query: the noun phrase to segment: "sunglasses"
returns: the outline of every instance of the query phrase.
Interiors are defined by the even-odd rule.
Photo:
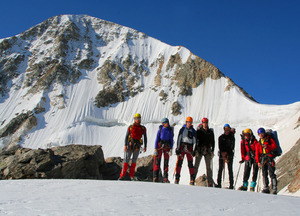
[[[209,123],[207,122],[201,122],[204,123]]]
[[[168,124],[170,122],[163,122],[163,124]]]
[[[135,117],[137,118],[133,118],[139,120],[142,118],[139,117]]]

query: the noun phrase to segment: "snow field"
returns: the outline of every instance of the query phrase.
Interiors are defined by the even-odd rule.
[[[121,214],[130,215],[205,215],[228,215],[232,216],[249,215],[299,215],[299,208],[300,200],[298,197],[282,196],[277,196],[222,189],[156,183],[89,180],[11,180],[9,181],[0,181],[1,192],[0,197],[0,215],[21,215],[25,216],[46,215],[79,215],[83,216],[102,215],[117,215]]]

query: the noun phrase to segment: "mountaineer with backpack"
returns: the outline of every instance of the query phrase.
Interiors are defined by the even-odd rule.
[[[174,135],[173,132],[173,128],[169,126],[169,121],[167,118],[163,118],[162,121],[162,125],[159,126],[159,129],[156,137],[154,155],[153,180],[154,182],[158,182],[158,177],[160,166],[162,155],[163,153],[164,157],[164,174],[163,172],[164,183],[171,183],[168,179],[169,158],[172,154],[173,144],[173,139]]]
[[[213,181],[212,174],[213,176],[212,169],[212,160],[214,156],[215,141],[214,137],[214,133],[212,129],[208,127],[208,121],[207,117],[202,119],[202,124],[199,125],[197,129],[197,143],[194,154],[195,156],[195,162],[194,166],[195,170],[195,177],[197,174],[198,170],[202,157],[203,156],[204,156],[206,165],[206,169],[208,182],[208,187],[212,187],[213,185]]]
[[[270,193],[269,185],[268,172],[271,179],[271,185],[272,187],[271,194],[277,194],[277,178],[275,172],[275,163],[274,159],[276,154],[273,152],[277,150],[277,146],[274,140],[270,135],[266,134],[266,132],[264,128],[259,128],[258,131],[258,135],[260,138],[259,142],[256,147],[256,161],[258,165],[262,170],[262,174],[264,187],[262,191],[262,193]]]
[[[186,123],[180,130],[178,136],[176,152],[177,157],[176,170],[175,180],[175,184],[179,184],[181,168],[185,154],[187,156],[188,164],[190,175],[190,185],[194,185],[195,179],[194,169],[193,164],[193,150],[194,146],[196,143],[196,132],[192,125],[193,121],[192,117],[187,117],[186,119]]]
[[[132,161],[129,172],[129,176],[131,180],[133,180],[135,172],[136,164],[137,159],[139,155],[140,149],[143,144],[142,135],[144,139],[144,152],[146,152],[147,148],[147,140],[146,129],[145,127],[141,125],[141,115],[137,112],[134,116],[134,123],[128,127],[127,132],[125,138],[124,157],[124,161],[123,168],[121,171],[119,180],[125,180],[125,178],[129,164],[129,160],[133,154]]]
[[[218,142],[219,140],[219,169],[218,173],[217,186],[215,187],[221,188],[221,180],[223,170],[225,174],[225,163],[226,161],[228,167],[229,177],[230,184],[229,189],[233,189],[234,180],[233,179],[233,162],[235,143],[235,139],[234,134],[231,130],[231,128],[229,124],[225,124],[223,128],[224,129],[224,133],[220,136],[219,137]]]
[[[256,191],[255,190],[258,173],[258,165],[255,160],[255,157],[256,147],[258,143],[251,129],[247,128],[242,132],[241,139],[241,154],[242,160],[239,162],[240,164],[245,162],[244,171],[243,181],[243,185],[242,186],[238,188],[238,190],[247,191],[248,187],[248,181],[250,176],[251,168],[253,167],[252,177],[252,181],[250,187],[250,191],[252,192]]]

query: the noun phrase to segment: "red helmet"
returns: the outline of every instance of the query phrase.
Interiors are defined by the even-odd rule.
[[[208,119],[207,118],[203,118],[202,121],[202,123],[205,123],[203,122],[208,123]]]

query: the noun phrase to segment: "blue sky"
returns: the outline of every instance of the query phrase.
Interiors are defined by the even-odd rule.
[[[208,61],[217,67],[227,76],[233,79],[235,83],[242,87],[260,103],[269,104],[286,104],[300,101],[300,0],[253,0],[249,1],[243,0],[187,0],[183,1],[173,0],[122,0],[107,1],[97,0],[54,0],[50,1],[40,0],[16,1],[2,1],[0,8],[0,38],[13,36],[53,16],[63,14],[85,14],[110,21],[133,28],[170,45],[182,45],[198,56]]]

